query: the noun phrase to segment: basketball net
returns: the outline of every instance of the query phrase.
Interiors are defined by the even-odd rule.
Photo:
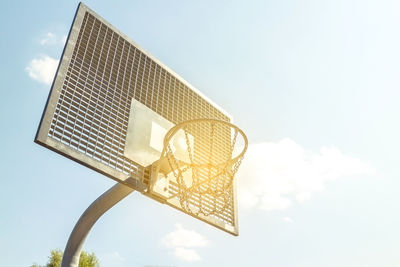
[[[159,162],[167,162],[169,166],[169,171],[175,179],[178,188],[177,193],[169,198],[177,197],[183,210],[190,214],[197,215],[202,214],[206,216],[217,214],[221,214],[227,209],[231,209],[233,206],[232,192],[234,183],[234,177],[240,166],[248,144],[247,138],[243,132],[236,126],[230,123],[213,119],[199,119],[184,122],[177,125],[170,130],[166,135],[164,141],[164,148]]]

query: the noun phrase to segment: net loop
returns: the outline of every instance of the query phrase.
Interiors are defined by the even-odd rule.
[[[177,193],[169,197],[172,198],[177,197],[182,208],[186,212],[195,215],[202,214],[206,216],[223,213],[227,209],[233,208],[233,202],[232,195],[234,177],[240,166],[247,148],[248,143],[247,138],[241,129],[234,125],[228,122],[212,119],[200,119],[183,122],[177,125],[170,130],[166,135],[164,141],[164,149],[161,156],[160,163],[164,160],[169,164],[169,174],[171,172],[176,183]],[[239,135],[242,142],[240,148],[237,143]],[[185,147],[182,150],[182,143]]]

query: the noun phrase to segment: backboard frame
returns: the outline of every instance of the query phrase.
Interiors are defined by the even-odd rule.
[[[80,3],[75,14],[61,58],[51,88],[41,119],[35,138],[35,142],[49,149],[112,179],[130,187],[160,202],[182,211],[176,204],[168,202],[146,191],[146,185],[142,183],[146,176],[150,176],[148,168],[137,168],[135,175],[129,175],[115,169],[68,146],[59,141],[48,136],[50,128],[56,109],[57,103],[60,97],[61,91],[74,50],[81,29],[85,14],[89,13],[99,20],[117,34],[126,40],[142,53],[148,57],[201,97],[226,116],[231,123],[233,117],[177,74],[134,42],[127,36],[105,20],[100,16],[82,3]],[[228,227],[223,223],[212,218],[203,216],[195,217],[222,230],[234,235],[238,235],[238,223],[236,191],[236,181],[234,181],[233,190],[234,224],[233,229]]]

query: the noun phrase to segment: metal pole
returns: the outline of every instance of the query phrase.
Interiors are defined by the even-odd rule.
[[[102,215],[116,204],[121,200],[135,190],[120,183],[118,183],[104,193],[93,202],[85,211],[81,216],[70,235],[65,249],[64,254],[61,265],[61,267],[78,267],[81,250],[87,236],[92,227],[95,223]]]

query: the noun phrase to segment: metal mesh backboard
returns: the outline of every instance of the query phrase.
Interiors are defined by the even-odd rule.
[[[75,161],[158,200],[159,198],[150,194],[146,189],[149,183],[151,169],[127,157],[127,140],[129,124],[136,119],[131,117],[134,102],[144,106],[165,120],[173,124],[188,120],[202,118],[211,118],[230,122],[232,117],[176,74],[83,4],[80,4],[75,16],[40,124],[35,141],[40,144]],[[210,216],[194,216],[202,220],[234,235],[238,235],[235,187],[232,187],[229,206],[223,213]],[[175,208],[182,210],[177,202],[164,202]]]

